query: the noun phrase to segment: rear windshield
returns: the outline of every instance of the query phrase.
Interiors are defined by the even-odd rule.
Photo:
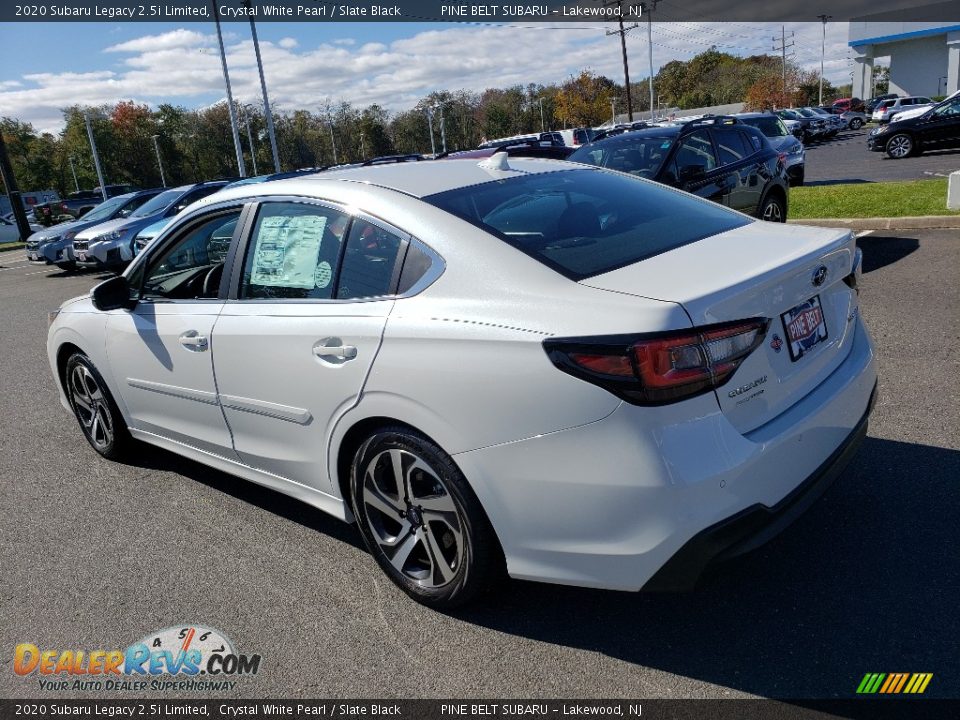
[[[718,205],[630,176],[584,168],[564,171],[524,175],[426,196],[424,200],[485,230],[570,279],[578,280],[610,271],[699,240],[748,224],[752,220]]]
[[[741,118],[741,122],[759,129],[767,138],[785,137],[789,135],[781,120],[777,116],[769,115],[769,116],[746,118]]]

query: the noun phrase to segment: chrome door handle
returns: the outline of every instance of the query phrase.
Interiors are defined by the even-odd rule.
[[[340,345],[338,346],[315,346],[313,349],[313,354],[322,359],[332,359],[344,361],[356,358],[357,354],[357,347],[349,345]]]
[[[204,336],[199,335],[198,331],[192,330],[180,335],[178,339],[180,344],[187,349],[196,352],[202,352],[208,350],[208,339]]]

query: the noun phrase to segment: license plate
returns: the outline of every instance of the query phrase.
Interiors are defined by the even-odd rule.
[[[817,345],[826,340],[828,336],[819,295],[810,299],[782,314],[781,318],[787,338],[791,360],[795,362],[809,352]]]
[[[34,252],[30,252],[28,258],[29,256],[29,260],[36,261],[38,260],[38,254]]]
[[[77,252],[77,259],[82,262],[85,262],[87,259],[87,254],[84,252]]]

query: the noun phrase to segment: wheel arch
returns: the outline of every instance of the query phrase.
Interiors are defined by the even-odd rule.
[[[757,207],[758,217],[762,217],[762,213],[763,207],[769,198],[776,197],[780,199],[783,205],[784,211],[784,223],[786,220],[786,216],[789,210],[788,197],[786,190],[776,183],[773,183],[765,192],[761,198],[758,208]]]

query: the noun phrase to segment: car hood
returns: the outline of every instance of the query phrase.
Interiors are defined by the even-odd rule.
[[[54,240],[62,236],[64,233],[78,229],[83,229],[86,225],[81,221],[72,221],[70,222],[58,224],[48,228],[44,228],[35,232],[29,236],[28,240],[33,241],[42,241],[44,242]]]
[[[923,116],[934,105],[924,105],[920,107],[915,107],[907,110],[896,112],[890,122],[898,122],[909,119]]]
[[[767,140],[774,149],[779,152],[786,152],[790,149],[796,146],[799,142],[792,134],[788,136],[778,137],[768,137]]]
[[[130,230],[134,232],[147,225],[157,221],[158,215],[153,215],[141,218],[125,218],[112,220],[93,225],[76,234],[76,239],[88,240],[92,240],[97,237],[114,231],[123,230]]]
[[[169,225],[173,218],[165,218],[157,222],[153,223],[142,229],[138,232],[136,237],[139,239],[153,239]]]

